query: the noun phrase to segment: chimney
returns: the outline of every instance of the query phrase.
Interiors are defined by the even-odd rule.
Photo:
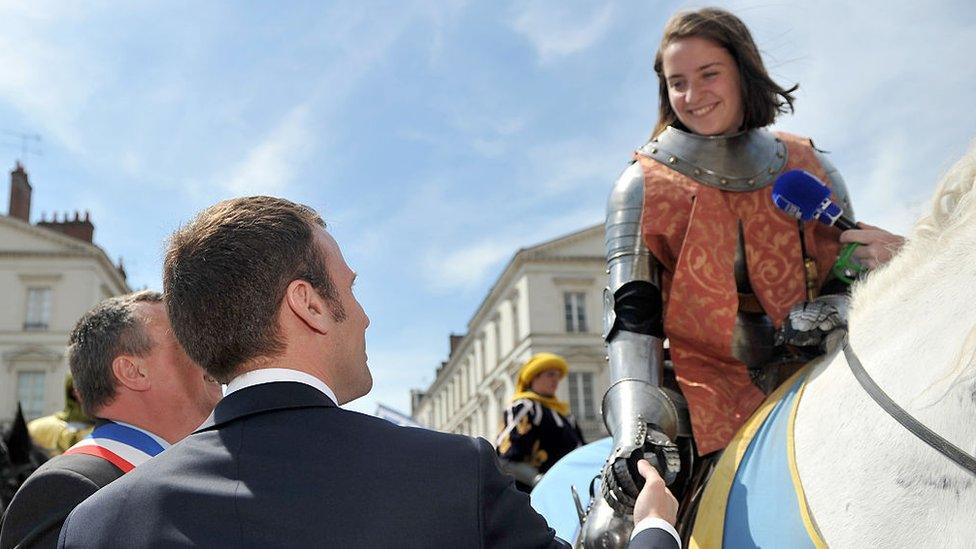
[[[28,180],[28,176],[18,160],[15,168],[11,173],[11,179],[10,194],[8,210],[8,215],[21,220],[25,222],[29,222],[32,188]]]
[[[72,237],[89,243],[93,243],[94,226],[90,219],[90,214],[86,211],[83,216],[75,210],[73,219],[68,212],[65,212],[63,221],[59,220],[57,212],[52,216],[52,221],[47,221],[43,220],[37,223],[37,226],[57,231]]]
[[[464,334],[449,334],[449,357],[453,357],[458,347],[464,338]]]

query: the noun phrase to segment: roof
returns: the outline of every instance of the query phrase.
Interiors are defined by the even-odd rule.
[[[130,291],[126,280],[101,247],[49,229],[31,224],[10,216],[0,216],[0,232],[19,233],[25,237],[22,245],[18,246],[15,239],[3,238],[3,245],[0,249],[0,257],[86,257],[94,259],[110,278],[124,291]]]

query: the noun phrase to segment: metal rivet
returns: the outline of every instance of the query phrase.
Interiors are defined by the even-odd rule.
[[[610,274],[610,270],[609,268],[605,270],[605,274]]]
[[[747,182],[748,186],[752,187],[755,183],[755,180],[753,179],[749,179]]]
[[[694,173],[694,175],[699,176],[702,174],[702,170],[698,168],[695,168]]]
[[[770,175],[774,175],[776,172],[777,171],[773,168],[769,168],[768,171],[768,172]]]
[[[668,162],[671,164],[676,164],[678,160],[675,156],[671,156],[668,158]]]
[[[728,179],[724,178],[722,178],[721,177],[720,182],[723,185],[727,185],[728,183]]]
[[[776,155],[778,158],[783,158],[783,154],[782,151],[778,151],[777,150]]]
[[[650,150],[651,154],[655,154],[659,151],[658,150],[656,147],[652,147]]]

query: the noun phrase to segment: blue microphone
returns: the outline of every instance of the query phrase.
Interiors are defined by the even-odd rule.
[[[843,209],[830,199],[831,190],[812,174],[802,170],[790,170],[777,177],[772,190],[772,200],[776,206],[791,216],[804,221],[815,219],[828,226],[834,226],[844,231],[857,228],[855,223],[843,215]]]

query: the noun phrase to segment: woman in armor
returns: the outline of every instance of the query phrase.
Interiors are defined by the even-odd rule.
[[[840,230],[817,223],[801,223],[778,210],[771,200],[772,183],[779,174],[796,168],[810,172],[832,188],[834,201],[853,217],[843,180],[810,139],[766,129],[780,113],[792,112],[796,86],[786,89],[770,79],[749,30],[735,15],[720,9],[708,8],[674,15],[666,25],[653,67],[659,78],[659,118],[650,141],[634,153],[634,162],[621,174],[610,196],[606,225],[609,283],[605,296],[605,336],[608,346],[610,385],[603,403],[604,418],[615,447],[604,471],[604,496],[617,511],[628,511],[637,492],[636,455],[657,450],[659,466],[669,480],[692,469],[699,473],[723,448],[769,392],[819,350],[826,334],[846,322],[846,285],[830,276],[838,255]],[[687,403],[695,451],[679,452],[673,441],[690,433],[681,416],[680,396],[664,388],[664,339],[669,341],[670,359],[680,391]]]

